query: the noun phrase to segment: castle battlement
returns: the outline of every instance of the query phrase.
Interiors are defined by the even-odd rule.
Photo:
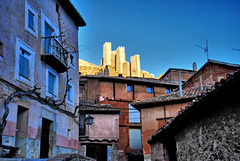
[[[114,51],[112,51],[112,49],[111,42],[105,42],[103,45],[103,58],[101,62],[101,66],[98,66],[98,69],[96,66],[92,67],[88,66],[88,67],[85,67],[84,64],[82,68],[81,65],[81,63],[79,63],[79,69],[82,74],[83,75],[91,73],[92,75],[96,75],[96,71],[100,72],[100,70],[102,71],[107,65],[109,68],[109,75],[112,76],[118,76],[116,75],[121,74],[125,77],[129,76],[132,77],[139,77],[154,78],[154,75],[149,73],[145,71],[141,71],[140,68],[140,55],[136,54],[136,55],[131,56],[130,60],[130,64],[129,62],[125,60],[125,47],[123,46],[118,46],[118,48]],[[86,70],[87,72],[84,71]],[[91,71],[92,69],[92,73]]]

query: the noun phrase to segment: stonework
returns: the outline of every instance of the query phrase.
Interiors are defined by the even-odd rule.
[[[180,134],[176,136],[177,158],[179,160],[239,160],[240,156],[240,123],[239,125],[240,119],[239,115],[240,113],[239,103],[231,107],[227,106],[222,110],[215,113],[211,116],[203,119],[197,122],[195,122],[188,126]]]
[[[107,66],[109,70],[109,76],[117,76],[121,73],[123,77],[131,76],[129,77],[139,77],[150,78],[154,78],[154,76],[151,72],[151,74],[146,71],[141,71],[140,68],[140,57],[139,55],[135,55],[131,57],[131,61],[127,62],[125,59],[125,47],[121,46],[120,46],[114,51],[111,50],[111,42],[105,42],[103,46],[103,59],[101,60],[101,64],[100,66],[87,62],[83,60],[79,59],[79,70],[82,76],[83,75],[99,75],[99,72],[104,71],[105,67]]]

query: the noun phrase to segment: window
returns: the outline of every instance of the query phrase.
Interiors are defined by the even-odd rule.
[[[133,90],[133,89],[132,85],[128,84],[127,85],[127,92],[132,92]]]
[[[168,88],[166,88],[166,93],[170,93],[170,89]]]
[[[47,67],[47,76],[46,74],[47,81],[46,79],[47,85],[46,83],[47,95],[49,97],[56,97],[57,99],[58,95],[58,76],[56,72],[48,66]]]
[[[142,142],[141,135],[141,131],[140,129],[136,129],[130,128],[129,131],[129,135],[130,149],[142,149]]]
[[[147,87],[147,93],[153,93],[153,88],[148,86]]]
[[[54,94],[54,83],[56,79],[55,75],[50,72],[49,71],[48,78],[48,92],[52,94]]]
[[[67,89],[68,87],[67,96],[67,103],[72,104],[70,105],[74,105],[74,85],[70,82],[69,81],[68,85]]]
[[[140,112],[133,107],[129,104],[129,123],[140,123]]]
[[[42,25],[41,31],[42,35],[40,36],[45,37],[49,37],[56,35],[57,37],[59,34],[59,29],[57,25],[43,12],[43,9],[41,12],[41,27]],[[56,46],[53,44],[51,44],[55,42],[50,40],[52,39],[48,38],[50,39],[45,38],[47,39],[42,39],[42,53],[45,54],[52,54],[52,46]]]
[[[31,86],[35,85],[34,84],[34,56],[35,54],[33,49],[29,46],[19,39],[17,39],[17,50],[15,62],[16,66],[15,71],[15,79],[16,79],[22,82]]]
[[[76,63],[75,54],[73,53],[69,53],[69,66],[73,68],[74,69],[76,69]],[[70,52],[71,52],[71,51],[70,50]]]
[[[25,29],[30,33],[37,38],[38,36],[38,12],[26,1],[25,19]]]
[[[25,51],[24,49],[20,48],[21,52],[19,62],[19,74],[27,79],[29,79],[29,60],[30,54]]]

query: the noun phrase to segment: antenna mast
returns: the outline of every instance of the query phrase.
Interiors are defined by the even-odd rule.
[[[209,60],[208,47],[208,40],[206,40],[206,47],[205,48],[198,45],[195,45],[198,47],[204,50],[205,53],[206,51],[207,57],[207,62]]]

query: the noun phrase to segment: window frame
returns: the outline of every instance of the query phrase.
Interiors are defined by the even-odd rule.
[[[33,87],[34,85],[34,77],[35,59],[35,51],[28,45],[21,40],[17,38],[16,43],[16,49],[15,66],[15,79],[25,84]],[[29,77],[27,78],[23,76],[20,75],[20,55],[22,52],[22,50],[26,51],[29,55],[28,57],[29,61]]]
[[[19,53],[19,74],[20,76],[25,78],[28,79],[29,79],[29,77],[30,71],[29,73],[30,69],[29,67],[30,63],[30,58],[31,54],[30,54],[26,51],[20,47],[21,53],[20,55]],[[28,75],[26,77],[23,72],[22,74],[21,68],[21,58],[23,58],[22,61],[24,59],[28,61],[28,67],[27,71]]]
[[[69,58],[68,56],[69,60],[68,63],[71,68],[75,70],[76,68],[76,55],[70,51],[69,54]],[[71,63],[71,57],[70,59],[71,55],[73,58],[73,63]]]
[[[38,12],[30,5],[28,1],[25,1],[25,30],[32,34],[34,37],[38,38]],[[33,16],[33,30],[29,25],[29,11]]]
[[[74,84],[70,82],[69,81],[68,85],[71,86],[71,91],[69,91],[68,90],[67,95],[66,99],[68,104],[73,105],[74,105]],[[69,95],[68,94],[70,93],[70,98],[72,98],[72,100],[69,100],[68,97]]]
[[[57,72],[52,69],[51,67],[47,66],[46,71],[46,95],[49,97],[58,98],[58,84],[59,78]],[[53,89],[54,88],[53,94],[49,92],[48,88],[49,84],[48,86],[49,80],[49,74],[53,75],[54,77],[55,75],[54,85]]]

